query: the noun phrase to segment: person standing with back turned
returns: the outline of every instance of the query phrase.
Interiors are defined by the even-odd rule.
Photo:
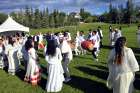
[[[108,60],[109,74],[107,81],[107,85],[109,88],[113,88],[113,93],[132,93],[133,89],[133,84],[135,76],[135,72],[138,71],[139,71],[139,66],[137,61],[131,48],[126,47],[126,38],[124,37],[120,37],[120,39],[119,37],[115,43],[115,46],[110,53]]]
[[[48,43],[46,51],[46,55],[45,58],[48,63],[49,67],[48,65],[48,78],[47,82],[46,87],[47,92],[57,92],[61,91],[63,84],[64,79],[63,72],[64,74],[63,68],[61,63],[62,59],[62,56],[61,51],[55,43],[55,40],[49,40]]]

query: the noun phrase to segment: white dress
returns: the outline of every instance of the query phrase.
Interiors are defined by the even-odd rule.
[[[0,68],[4,69],[3,68],[5,67],[4,60],[4,48],[3,47],[5,46],[1,45],[0,46]]]
[[[27,69],[26,75],[25,75],[28,80],[33,84],[37,84],[40,78],[40,69],[37,62],[37,56],[36,52],[34,48],[30,48],[28,51],[28,58],[29,56],[28,60]]]
[[[18,65],[16,64],[18,60],[17,57],[17,53],[15,51],[15,47],[13,47],[13,46],[9,44],[9,45],[6,46],[6,52],[5,50],[8,60],[8,72],[14,75],[15,73],[18,69]]]
[[[63,84],[64,78],[63,74],[64,72],[61,64],[62,58],[61,52],[59,48],[56,48],[56,52],[55,56],[51,57],[53,56],[48,56],[47,54],[45,58],[49,65],[48,71],[49,69],[48,74],[48,78],[46,88],[47,92],[57,92],[61,91]]]
[[[115,51],[115,49],[112,50],[109,56],[108,62],[110,63],[108,63],[109,69],[109,75],[107,81],[107,85],[109,88],[113,88],[113,93],[132,93],[133,89],[133,84],[136,70],[137,71],[139,71],[139,66],[135,57],[132,50],[129,48],[125,47],[124,50],[124,56],[122,62],[123,63],[119,65],[114,63]]]

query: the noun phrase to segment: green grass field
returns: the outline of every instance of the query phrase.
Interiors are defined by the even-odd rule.
[[[99,62],[98,63],[93,61],[93,59],[90,52],[86,55],[76,56],[75,55],[73,60],[70,64],[69,67],[72,79],[69,83],[64,83],[62,91],[59,93],[112,93],[112,91],[107,89],[106,84],[106,80],[108,75],[107,60],[108,55],[110,50],[108,47],[109,42],[108,41],[108,30],[109,24],[101,23],[92,23],[90,24],[80,24],[79,26],[75,27],[76,26],[70,27],[59,28],[53,29],[41,29],[31,30],[31,33],[34,34],[37,32],[41,32],[45,33],[48,31],[54,32],[55,31],[60,31],[65,29],[69,29],[73,36],[72,36],[73,38],[76,32],[76,29],[85,31],[85,35],[88,31],[88,29],[95,29],[99,26],[101,26],[103,30],[104,38],[103,40],[104,48],[102,48],[98,58],[99,60]],[[40,66],[42,67],[43,71],[42,75],[41,84],[35,87],[30,85],[30,84],[23,82],[24,74],[25,73],[23,67],[21,66],[22,71],[15,76],[13,76],[9,75],[6,71],[2,70],[0,70],[0,93],[46,93],[45,88],[47,80],[47,74],[45,58],[44,58],[42,50],[38,51],[38,52],[40,59]],[[132,25],[129,27],[126,25],[122,25],[122,32],[125,37],[126,35],[127,41],[127,45],[132,48],[138,61],[140,62],[140,51],[138,48],[138,46],[136,36],[137,25]],[[136,78],[136,79],[134,83],[135,88],[134,93],[140,93],[140,73],[138,72],[137,71]],[[115,27],[119,27],[120,25],[115,25],[112,26]]]

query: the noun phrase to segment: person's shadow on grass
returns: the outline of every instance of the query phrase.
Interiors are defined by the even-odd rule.
[[[95,76],[104,80],[107,80],[108,74],[109,74],[108,71],[101,70],[93,69],[92,69],[88,67],[84,67],[80,66],[81,67],[77,67],[75,68],[87,74]]]
[[[140,90],[140,72],[136,72],[135,77],[134,85],[135,89]]]
[[[71,76],[72,80],[65,84],[72,86],[70,87],[76,88],[84,92],[85,93],[112,93],[112,90],[109,90],[106,86],[105,84],[95,81],[91,80],[87,78],[76,76]]]

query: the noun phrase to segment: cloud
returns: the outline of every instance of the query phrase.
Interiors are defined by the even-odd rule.
[[[86,10],[91,12],[92,14],[97,13],[97,14],[102,13],[108,10],[108,5],[109,7],[110,0],[0,0],[0,11],[7,13],[8,12],[14,11],[19,9],[23,9],[27,6],[35,8],[39,8],[42,9],[48,7],[50,10],[51,11],[54,9],[58,9],[58,10],[66,12],[77,11],[81,8],[85,8]],[[111,0],[111,1],[113,5],[126,4],[124,3],[128,0]],[[139,5],[140,4],[140,0],[133,0],[136,5]]]

